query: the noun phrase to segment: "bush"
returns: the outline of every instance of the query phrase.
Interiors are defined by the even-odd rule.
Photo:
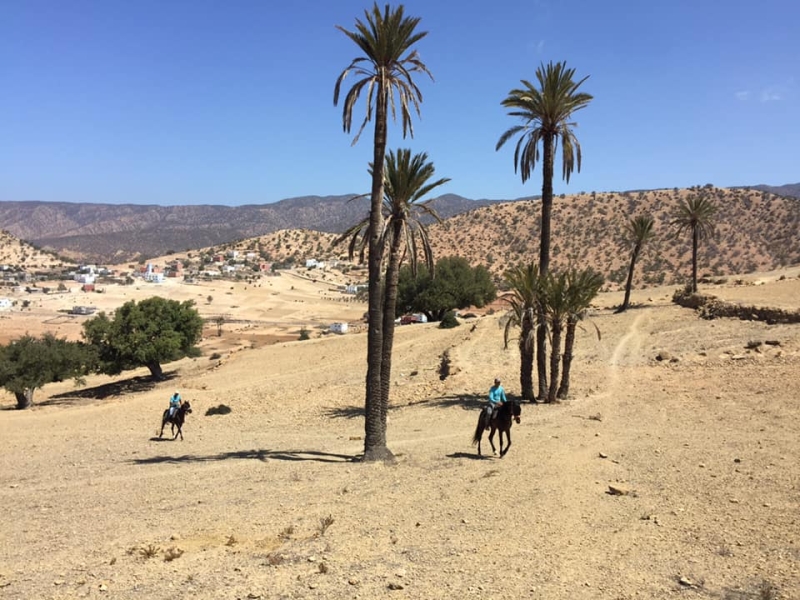
[[[448,311],[444,316],[439,324],[439,328],[446,329],[453,328],[460,325],[455,315],[455,311]]]
[[[304,325],[300,330],[299,337],[299,341],[304,341],[310,339],[310,334],[308,330]]]

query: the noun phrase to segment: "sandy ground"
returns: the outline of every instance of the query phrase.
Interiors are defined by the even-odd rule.
[[[167,365],[171,380],[152,386],[139,370],[123,378],[91,377],[87,389],[55,383],[38,392],[33,410],[16,412],[9,393],[0,398],[0,491],[0,598],[51,598],[415,598],[659,599],[681,597],[732,600],[800,597],[800,327],[729,320],[700,321],[692,311],[670,304],[671,288],[635,292],[635,308],[618,316],[609,309],[622,294],[603,295],[591,317],[603,339],[589,325],[578,338],[570,399],[554,406],[524,404],[521,425],[514,425],[512,450],[502,459],[477,456],[471,441],[481,401],[495,375],[501,375],[510,394],[519,393],[517,351],[503,349],[499,314],[479,317],[449,331],[428,324],[397,329],[388,441],[398,458],[395,465],[354,463],[363,448],[363,391],[366,336],[362,333],[266,345],[235,343],[236,330],[226,331],[227,349],[210,361],[214,336],[205,341],[206,356]],[[194,298],[207,314],[243,306],[248,319],[277,322],[294,336],[300,324],[359,318],[364,308],[325,298],[317,283],[285,280],[276,289],[236,290],[173,285],[176,299]],[[726,285],[707,290],[732,301],[755,293],[768,304],[799,308],[800,279],[766,274],[761,285]],[[181,441],[157,439],[160,415],[175,387],[193,404]],[[454,373],[442,382],[436,371],[443,351],[449,349]],[[221,402],[233,408],[228,415],[205,415]],[[609,485],[624,489],[627,495],[609,495]]]

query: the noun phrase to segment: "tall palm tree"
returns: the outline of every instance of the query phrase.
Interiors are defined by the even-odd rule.
[[[650,214],[636,216],[629,220],[625,227],[625,243],[632,245],[631,259],[626,283],[624,299],[622,305],[615,311],[618,313],[624,312],[629,306],[634,271],[635,265],[643,248],[653,237],[654,219]]]
[[[688,230],[691,234],[692,240],[692,270],[691,289],[692,293],[697,293],[697,260],[698,248],[700,240],[713,236],[715,229],[714,219],[717,209],[713,202],[704,195],[698,196],[692,195],[680,202],[678,213],[671,223],[676,229],[676,236],[680,236],[683,232]]]
[[[506,317],[504,332],[504,344],[507,349],[512,328],[520,327],[520,334],[518,340],[518,345],[520,353],[520,381],[522,400],[535,401],[532,375],[535,352],[535,334],[537,322],[537,311],[540,292],[539,288],[540,284],[539,267],[534,261],[527,265],[514,267],[505,273],[504,277],[510,291],[505,299],[511,305]]]
[[[577,326],[579,322],[583,320],[591,303],[598,294],[604,282],[603,276],[589,268],[581,270],[571,269],[567,272],[568,285],[567,290],[567,318],[561,380],[556,396],[560,399],[566,398],[569,394],[571,367]],[[595,326],[599,340],[600,336],[599,329]]]
[[[371,9],[365,11],[364,20],[356,19],[354,32],[336,26],[357,45],[362,53],[338,76],[334,91],[334,105],[338,104],[342,84],[351,71],[358,79],[344,98],[342,117],[344,132],[351,132],[353,109],[362,92],[366,90],[366,115],[353,141],[354,145],[367,123],[375,118],[372,184],[370,207],[368,275],[368,326],[364,461],[392,460],[393,456],[386,445],[386,414],[382,407],[380,395],[383,339],[383,319],[381,285],[382,245],[380,235],[384,177],[383,168],[386,150],[389,110],[395,118],[398,101],[404,135],[413,133],[411,109],[415,109],[418,115],[422,94],[411,76],[415,73],[431,74],[412,46],[428,34],[417,30],[420,18],[406,16],[402,5],[392,9],[387,3],[382,13],[376,2]]]
[[[560,140],[562,153],[562,178],[568,183],[573,170],[581,171],[581,148],[573,130],[576,124],[571,121],[574,113],[586,107],[594,97],[588,94],[577,90],[588,77],[575,81],[575,70],[567,68],[565,62],[551,63],[540,65],[536,72],[538,87],[525,80],[520,81],[524,87],[511,90],[502,105],[509,109],[509,116],[520,118],[524,122],[507,130],[500,138],[496,146],[497,151],[512,137],[519,135],[514,154],[515,172],[520,172],[523,183],[527,181],[540,158],[539,141],[543,144],[541,156],[543,175],[541,209],[541,229],[539,267],[541,275],[546,275],[549,269],[551,219],[553,196],[554,157]],[[546,332],[544,328],[544,319],[540,318],[537,341],[539,384],[539,397],[543,400],[547,393],[546,368]]]
[[[380,235],[382,247],[388,247],[389,251],[383,294],[383,333],[381,379],[381,402],[384,413],[388,412],[392,354],[399,275],[401,263],[407,258],[410,262],[412,273],[416,276],[418,259],[422,256],[429,273],[434,273],[434,259],[425,222],[425,216],[441,223],[441,218],[430,204],[431,200],[422,201],[434,189],[448,182],[450,178],[442,178],[432,181],[436,169],[426,153],[419,153],[412,156],[410,149],[399,149],[396,154],[391,150],[386,158],[384,171],[385,179],[381,231]],[[351,239],[348,250],[351,260],[358,249],[362,260],[370,227],[368,218],[350,228],[333,242],[337,244],[346,239]]]

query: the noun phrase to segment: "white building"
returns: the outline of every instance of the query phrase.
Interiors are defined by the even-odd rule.
[[[12,300],[6,297],[0,297],[0,310],[10,310],[13,304]]]
[[[336,323],[332,323],[329,328],[331,332],[341,334],[347,333],[348,329],[348,323],[344,322],[338,322]]]

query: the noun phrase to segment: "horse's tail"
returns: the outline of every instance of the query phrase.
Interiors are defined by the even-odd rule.
[[[475,432],[472,441],[472,445],[476,445],[480,442],[483,432],[485,428],[484,421],[484,417],[485,413],[484,410],[481,410]]]

